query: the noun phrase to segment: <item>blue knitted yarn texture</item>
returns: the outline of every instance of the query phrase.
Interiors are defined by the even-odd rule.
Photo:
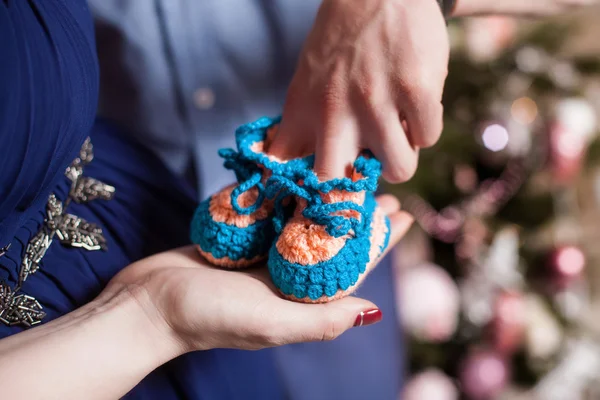
[[[298,158],[282,162],[275,161],[269,158],[267,154],[254,152],[251,148],[252,144],[258,141],[266,140],[268,130],[272,127],[280,123],[282,117],[273,118],[263,117],[255,121],[241,126],[235,132],[237,146],[241,154],[244,158],[264,167],[266,169],[271,171],[273,175],[277,175],[289,177],[295,176],[299,173],[312,169],[314,162],[314,155],[310,155],[302,158]]]
[[[381,172],[381,165],[375,158],[360,156],[354,164],[355,170],[363,175],[363,179],[355,181],[348,178],[336,179],[320,183],[313,171],[304,171],[302,186],[288,179],[274,176],[267,182],[267,197],[279,197],[278,204],[287,194],[306,199],[308,205],[303,211],[303,216],[318,224],[325,226],[331,236],[338,237],[348,234],[351,229],[355,233],[347,240],[343,248],[333,257],[326,261],[311,265],[302,265],[288,261],[279,253],[275,244],[270,248],[268,266],[274,284],[284,295],[292,295],[299,299],[309,298],[314,301],[323,296],[332,297],[340,290],[344,291],[356,285],[361,274],[365,273],[366,267],[369,262],[369,251],[371,247],[373,214],[377,205],[373,193],[377,187],[377,181]],[[344,190],[350,192],[367,191],[363,206],[349,201],[330,204],[323,203],[320,193],[327,193],[333,190]],[[334,211],[353,210],[360,212],[361,218],[349,218],[333,215]],[[380,249],[380,255],[389,244],[390,223],[386,216],[387,231],[384,243]],[[285,221],[276,221],[283,217],[279,214],[275,219],[276,230],[280,233]]]
[[[264,153],[253,151],[252,146],[257,142],[266,140],[268,130],[280,122],[280,118],[263,118],[236,129],[236,142],[238,150],[224,149],[218,153],[225,159],[224,166],[235,172],[238,184],[231,193],[231,208],[240,215],[251,214],[259,209],[266,198],[274,199],[274,211],[266,219],[258,220],[244,228],[215,221],[210,214],[210,198],[202,202],[196,210],[191,226],[191,241],[216,259],[249,260],[269,254],[268,268],[274,283],[282,293],[304,299],[316,300],[323,296],[331,297],[356,285],[369,262],[369,251],[371,247],[373,214],[376,208],[373,192],[377,189],[377,182],[381,172],[381,164],[370,154],[358,157],[354,164],[355,171],[362,174],[362,178],[355,181],[349,178],[334,179],[321,183],[313,171],[314,157],[310,156],[281,162],[271,159]],[[290,197],[306,200],[307,205],[301,213],[315,224],[323,225],[331,237],[340,237],[352,232],[352,236],[346,240],[343,248],[332,259],[312,265],[303,265],[292,263],[279,254],[275,245],[277,235],[281,233],[286,222],[285,200]],[[342,189],[348,192],[366,192],[365,202],[361,205],[348,201],[329,204],[324,202],[320,194]],[[236,202],[239,195],[255,187],[259,191],[256,203],[244,209]],[[347,210],[357,211],[362,217],[354,218],[334,214]],[[386,248],[389,240],[389,220],[385,219],[388,229],[381,252]],[[271,176],[263,186],[263,171],[271,171]]]
[[[280,122],[280,117],[274,118],[263,117],[253,122],[241,126],[235,131],[237,151],[233,149],[222,149],[218,152],[224,160],[224,167],[234,171],[239,185],[231,192],[231,204],[234,211],[241,215],[251,214],[261,207],[265,198],[265,188],[262,181],[264,171],[270,171],[275,175],[294,179],[299,174],[311,169],[314,161],[313,156],[282,162],[271,160],[266,154],[253,151],[251,146],[257,142],[266,140],[268,130]],[[228,257],[232,262],[244,259],[249,260],[261,255],[266,256],[275,236],[272,220],[273,215],[242,228],[213,220],[209,210],[212,197],[200,203],[191,222],[190,235],[192,243],[199,245],[203,251],[209,253],[217,259]],[[240,195],[254,187],[258,189],[258,197],[255,203],[248,207],[244,208],[239,205],[237,199]]]
[[[191,226],[191,241],[200,246],[203,251],[211,253],[215,258],[220,259],[226,257],[234,261],[242,259],[250,260],[258,256],[267,254],[270,246],[273,241],[275,234],[272,223],[270,218],[259,220],[245,228],[241,228],[213,220],[209,211],[210,199],[201,202],[195,212]]]
[[[299,299],[309,298],[312,300],[316,300],[323,296],[332,297],[340,290],[345,290],[357,284],[360,275],[364,273],[369,260],[369,250],[371,246],[371,225],[373,213],[376,205],[373,193],[368,193],[364,205],[365,211],[363,215],[364,228],[363,234],[357,235],[347,241],[344,247],[332,258],[324,262],[311,265],[303,265],[289,262],[281,256],[274,245],[270,248],[268,266],[272,280],[276,286],[284,295],[292,295]],[[389,220],[385,220],[388,227],[385,244],[381,247],[381,253],[387,247],[389,240]]]

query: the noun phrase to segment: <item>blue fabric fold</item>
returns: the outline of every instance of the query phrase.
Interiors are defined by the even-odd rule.
[[[18,228],[35,213],[42,209],[50,192],[64,173],[64,169],[76,155],[91,128],[97,106],[99,73],[95,50],[92,18],[85,0],[0,0],[0,247],[6,246],[10,242]]]

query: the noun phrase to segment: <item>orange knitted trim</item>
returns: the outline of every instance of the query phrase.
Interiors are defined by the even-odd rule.
[[[267,218],[273,209],[273,203],[267,199],[262,204],[254,213],[247,215],[240,215],[232,208],[231,201],[231,193],[238,184],[232,184],[219,192],[212,196],[209,206],[209,211],[213,220],[217,222],[225,223],[229,225],[233,225],[239,228],[245,228],[259,220]],[[238,196],[238,202],[241,207],[247,207],[251,205],[256,201],[258,194],[258,189],[254,187]]]
[[[347,235],[336,238],[329,235],[324,227],[302,216],[302,212],[307,204],[306,200],[298,199],[294,215],[285,226],[276,244],[277,250],[287,261],[304,265],[309,265],[330,260],[344,247],[346,240],[351,236]],[[363,205],[365,198],[365,192],[350,192],[338,190],[327,193],[322,193],[321,195],[325,203],[331,203],[345,201],[351,201]],[[350,218],[361,218],[360,212],[352,210],[335,212],[334,214]]]
[[[356,284],[345,290],[339,290],[334,296],[328,297],[324,295],[316,300],[312,300],[308,296],[304,298],[300,299],[292,295],[283,295],[284,298],[297,302],[310,303],[325,303],[345,297],[353,293],[362,283],[370,271],[374,269],[381,254],[380,248],[384,245],[388,229],[385,218],[385,214],[381,208],[377,206],[374,212],[372,226],[371,248],[369,252],[370,260],[365,269],[365,272],[360,275]]]
[[[278,252],[289,262],[304,265],[314,264],[328,260],[334,256],[344,247],[347,236],[335,238],[328,234],[324,226],[315,224],[309,219],[300,216],[291,219],[285,226],[276,244]]]
[[[201,256],[202,256],[211,264],[231,269],[239,269],[247,267],[253,265],[267,257],[264,255],[260,255],[253,258],[249,260],[246,259],[232,260],[227,256],[222,258],[216,258],[210,253],[206,252],[201,249],[199,245],[196,245],[196,247]]]
[[[349,201],[360,205],[364,204],[365,196],[365,192],[350,192],[342,190],[335,190],[328,193],[321,193],[321,197],[325,203],[333,203]],[[337,211],[332,214],[342,216],[348,218],[356,218],[360,219],[361,215],[358,211],[353,210],[349,210],[345,211]]]
[[[357,192],[350,192],[342,190],[334,190],[328,193],[321,193],[321,197],[324,203],[332,203],[348,201],[353,202],[359,205],[363,205],[365,198],[365,191]]]
[[[365,200],[366,194],[364,191],[358,192],[350,192],[343,190],[334,190],[328,193],[321,193],[322,202],[329,203],[344,202],[346,201],[353,202],[359,205],[363,205]],[[360,218],[361,216],[359,212],[351,210],[347,211],[342,211],[334,213],[333,215],[338,215],[350,218]],[[354,169],[353,169],[349,177],[354,181],[357,181],[364,178],[362,174]]]

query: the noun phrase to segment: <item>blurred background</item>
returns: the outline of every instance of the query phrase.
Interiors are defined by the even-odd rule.
[[[403,400],[516,399],[570,400],[600,399],[600,138],[600,7],[542,22],[497,18],[466,19],[449,24],[453,49],[445,95],[445,131],[438,146],[422,152],[419,170],[411,183],[386,188],[400,197],[404,209],[414,214],[417,223],[397,250],[402,253],[396,266],[400,320],[405,330],[409,357],[406,368],[410,376],[403,394]]]

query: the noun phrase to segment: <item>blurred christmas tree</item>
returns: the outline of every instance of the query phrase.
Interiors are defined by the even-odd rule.
[[[445,130],[439,145],[421,153],[419,170],[411,183],[387,188],[400,196],[404,208],[415,216],[418,226],[402,244],[398,275],[400,315],[409,339],[411,378],[405,389],[403,400],[500,399],[534,399],[553,400],[600,399],[600,331],[591,300],[598,289],[588,279],[600,266],[595,260],[600,236],[595,227],[600,223],[599,146],[597,142],[597,116],[600,87],[593,82],[600,76],[600,57],[564,55],[565,42],[578,28],[572,24],[544,23],[522,33],[512,19],[494,18],[468,20],[451,26],[454,48],[444,100],[446,113]]]

